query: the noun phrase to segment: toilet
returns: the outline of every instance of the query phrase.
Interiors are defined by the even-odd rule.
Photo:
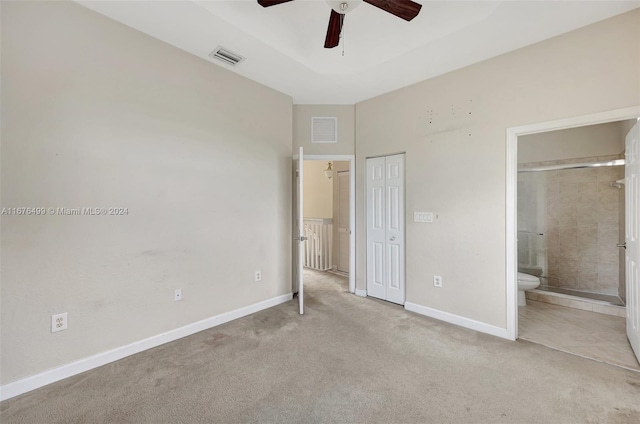
[[[518,302],[518,306],[525,306],[526,304],[525,290],[529,290],[537,288],[540,284],[540,281],[538,277],[529,274],[518,272],[517,275]]]

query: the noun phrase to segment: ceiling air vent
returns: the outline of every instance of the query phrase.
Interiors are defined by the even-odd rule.
[[[311,128],[312,126],[312,143],[337,143],[337,117],[312,117]]]
[[[239,55],[224,48],[219,46],[214,51],[209,54],[210,57],[217,59],[226,63],[232,66],[234,66],[245,59],[245,58]]]

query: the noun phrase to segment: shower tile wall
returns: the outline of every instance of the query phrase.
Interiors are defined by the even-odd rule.
[[[609,294],[618,294],[619,274],[619,252],[617,246],[619,235],[619,202],[620,190],[611,186],[611,183],[624,177],[624,166],[546,171],[546,221],[547,239],[548,285],[553,286]],[[587,162],[598,158],[584,158],[579,161]],[[553,164],[567,163],[565,160]]]

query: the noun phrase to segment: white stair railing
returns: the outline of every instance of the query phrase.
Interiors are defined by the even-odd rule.
[[[332,238],[333,232],[331,219],[314,219],[306,218],[303,220],[304,226],[304,235],[306,239],[304,242],[304,266],[312,269],[324,271],[332,269]]]

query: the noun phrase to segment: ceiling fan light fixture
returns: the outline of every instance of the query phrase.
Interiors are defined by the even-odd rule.
[[[350,12],[359,6],[364,0],[326,0],[326,3],[335,11],[340,14],[346,14]]]

